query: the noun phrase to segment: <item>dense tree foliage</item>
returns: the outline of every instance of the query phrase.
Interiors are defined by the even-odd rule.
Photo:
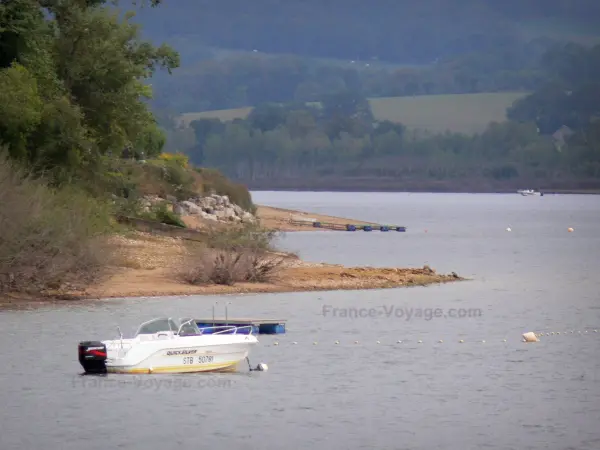
[[[556,176],[568,158],[557,152],[552,139],[538,134],[535,125],[510,122],[503,124],[491,124],[485,132],[472,136],[456,133],[430,133],[419,130],[409,130],[399,123],[377,122],[354,113],[328,117],[323,111],[327,108],[299,109],[280,107],[280,117],[273,116],[269,126],[258,126],[253,119],[264,111],[276,109],[271,105],[264,105],[255,116],[225,124],[213,119],[193,121],[191,125],[197,136],[196,146],[189,151],[192,159],[205,165],[218,168],[234,178],[259,187],[277,186],[281,188],[298,186],[298,181],[317,178],[329,180],[330,186],[335,187],[340,179],[356,179],[369,177],[374,187],[379,185],[378,179],[393,178],[400,182],[408,180],[420,180],[425,185],[430,181],[443,181],[453,183],[455,188],[463,179],[488,179],[501,182],[513,181],[522,175],[537,178],[538,182]],[[572,170],[578,171],[577,160]]]
[[[589,49],[573,43],[550,50],[544,57],[543,63],[548,75],[548,81],[532,94],[516,102],[508,112],[509,118],[517,121],[535,123],[542,134],[553,134],[571,155],[571,159],[580,162],[589,176],[600,177],[600,44]]]
[[[156,47],[139,39],[138,26],[131,23],[132,12],[122,18],[102,0],[11,0],[0,3],[0,143],[7,147],[10,156],[40,170],[68,173],[76,172],[86,165],[111,152],[119,153],[127,147],[157,155],[165,141],[145,100],[151,98],[151,90],[143,81],[161,67],[170,70],[178,65],[178,55],[167,45]]]
[[[515,120],[536,122],[542,133],[552,133],[564,125],[576,130],[582,129],[589,125],[591,119],[600,118],[600,45],[590,48],[586,48],[579,45],[569,44],[551,50],[544,55],[543,64],[547,74],[547,81],[532,94],[517,102],[509,111],[509,117]]]

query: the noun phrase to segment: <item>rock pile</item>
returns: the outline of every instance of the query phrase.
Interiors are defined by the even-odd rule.
[[[186,201],[179,202],[174,205],[174,212],[180,216],[191,215],[195,215],[201,218],[214,221],[232,222],[255,223],[257,218],[254,215],[235,204],[231,203],[228,196],[222,196],[214,194],[207,197],[190,198]]]
[[[156,195],[145,195],[141,200],[141,204],[142,210],[148,212],[153,207],[158,204],[164,203],[169,201],[168,199],[166,200]]]
[[[198,197],[179,202],[173,196],[167,196],[167,199],[154,195],[150,195],[144,196],[141,200],[141,206],[144,211],[150,211],[150,209],[158,204],[165,203],[171,205],[173,212],[181,216],[196,216],[203,219],[219,222],[256,223],[257,219],[254,215],[235,204],[231,202],[228,196],[224,196],[213,194],[206,197]]]

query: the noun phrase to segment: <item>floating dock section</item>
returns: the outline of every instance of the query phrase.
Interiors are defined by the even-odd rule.
[[[373,231],[390,232],[388,231],[406,232],[406,227],[393,225],[368,225],[342,224],[314,221],[298,220],[291,220],[292,225],[308,226],[316,228],[320,228],[341,231],[364,231],[368,232]]]
[[[307,216],[294,215],[290,213],[289,222],[293,225],[327,229],[341,231],[364,231],[368,232],[373,231],[390,232],[388,231],[406,232],[406,227],[402,226],[390,225],[368,224],[357,225],[355,224],[347,224],[323,222],[319,221],[315,218],[305,217]]]
[[[243,327],[253,327],[251,328],[246,328],[238,331],[239,334],[249,334],[251,330],[253,334],[285,334],[286,320],[265,319],[229,318],[227,319],[195,319],[197,326],[206,334],[212,334],[219,331],[219,329],[215,329],[210,327],[230,326]],[[233,329],[232,331],[221,334],[233,334]]]

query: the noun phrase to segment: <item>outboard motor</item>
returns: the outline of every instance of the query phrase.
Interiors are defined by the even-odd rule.
[[[107,373],[106,367],[107,351],[106,347],[102,342],[96,341],[85,341],[79,343],[78,350],[80,363],[83,367],[86,373]]]

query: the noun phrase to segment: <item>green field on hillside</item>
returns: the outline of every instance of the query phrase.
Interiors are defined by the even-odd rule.
[[[253,109],[252,107],[243,107],[243,108],[219,110],[214,110],[195,113],[185,113],[180,115],[179,118],[180,123],[187,126],[191,122],[195,120],[217,118],[223,121],[232,121],[239,118],[241,119],[245,119]]]
[[[448,130],[456,132],[473,133],[480,132],[492,121],[503,121],[506,117],[506,110],[516,100],[528,94],[520,92],[506,92],[502,93],[489,93],[400,97],[378,98],[370,99],[371,107],[376,120],[388,120],[401,123],[411,128],[418,128],[433,131],[443,131]],[[209,111],[197,113],[187,113],[180,116],[181,123],[187,125],[194,120],[206,118],[217,118],[223,121],[230,121],[238,118],[245,119],[253,108],[250,107],[234,109]]]
[[[372,110],[376,119],[399,122],[411,128],[417,128],[435,131],[443,131],[448,130],[456,132],[473,133],[483,131],[491,121],[504,121],[506,117],[506,110],[517,99],[525,95],[524,93],[479,93],[477,94],[445,95],[379,98],[370,100]]]

